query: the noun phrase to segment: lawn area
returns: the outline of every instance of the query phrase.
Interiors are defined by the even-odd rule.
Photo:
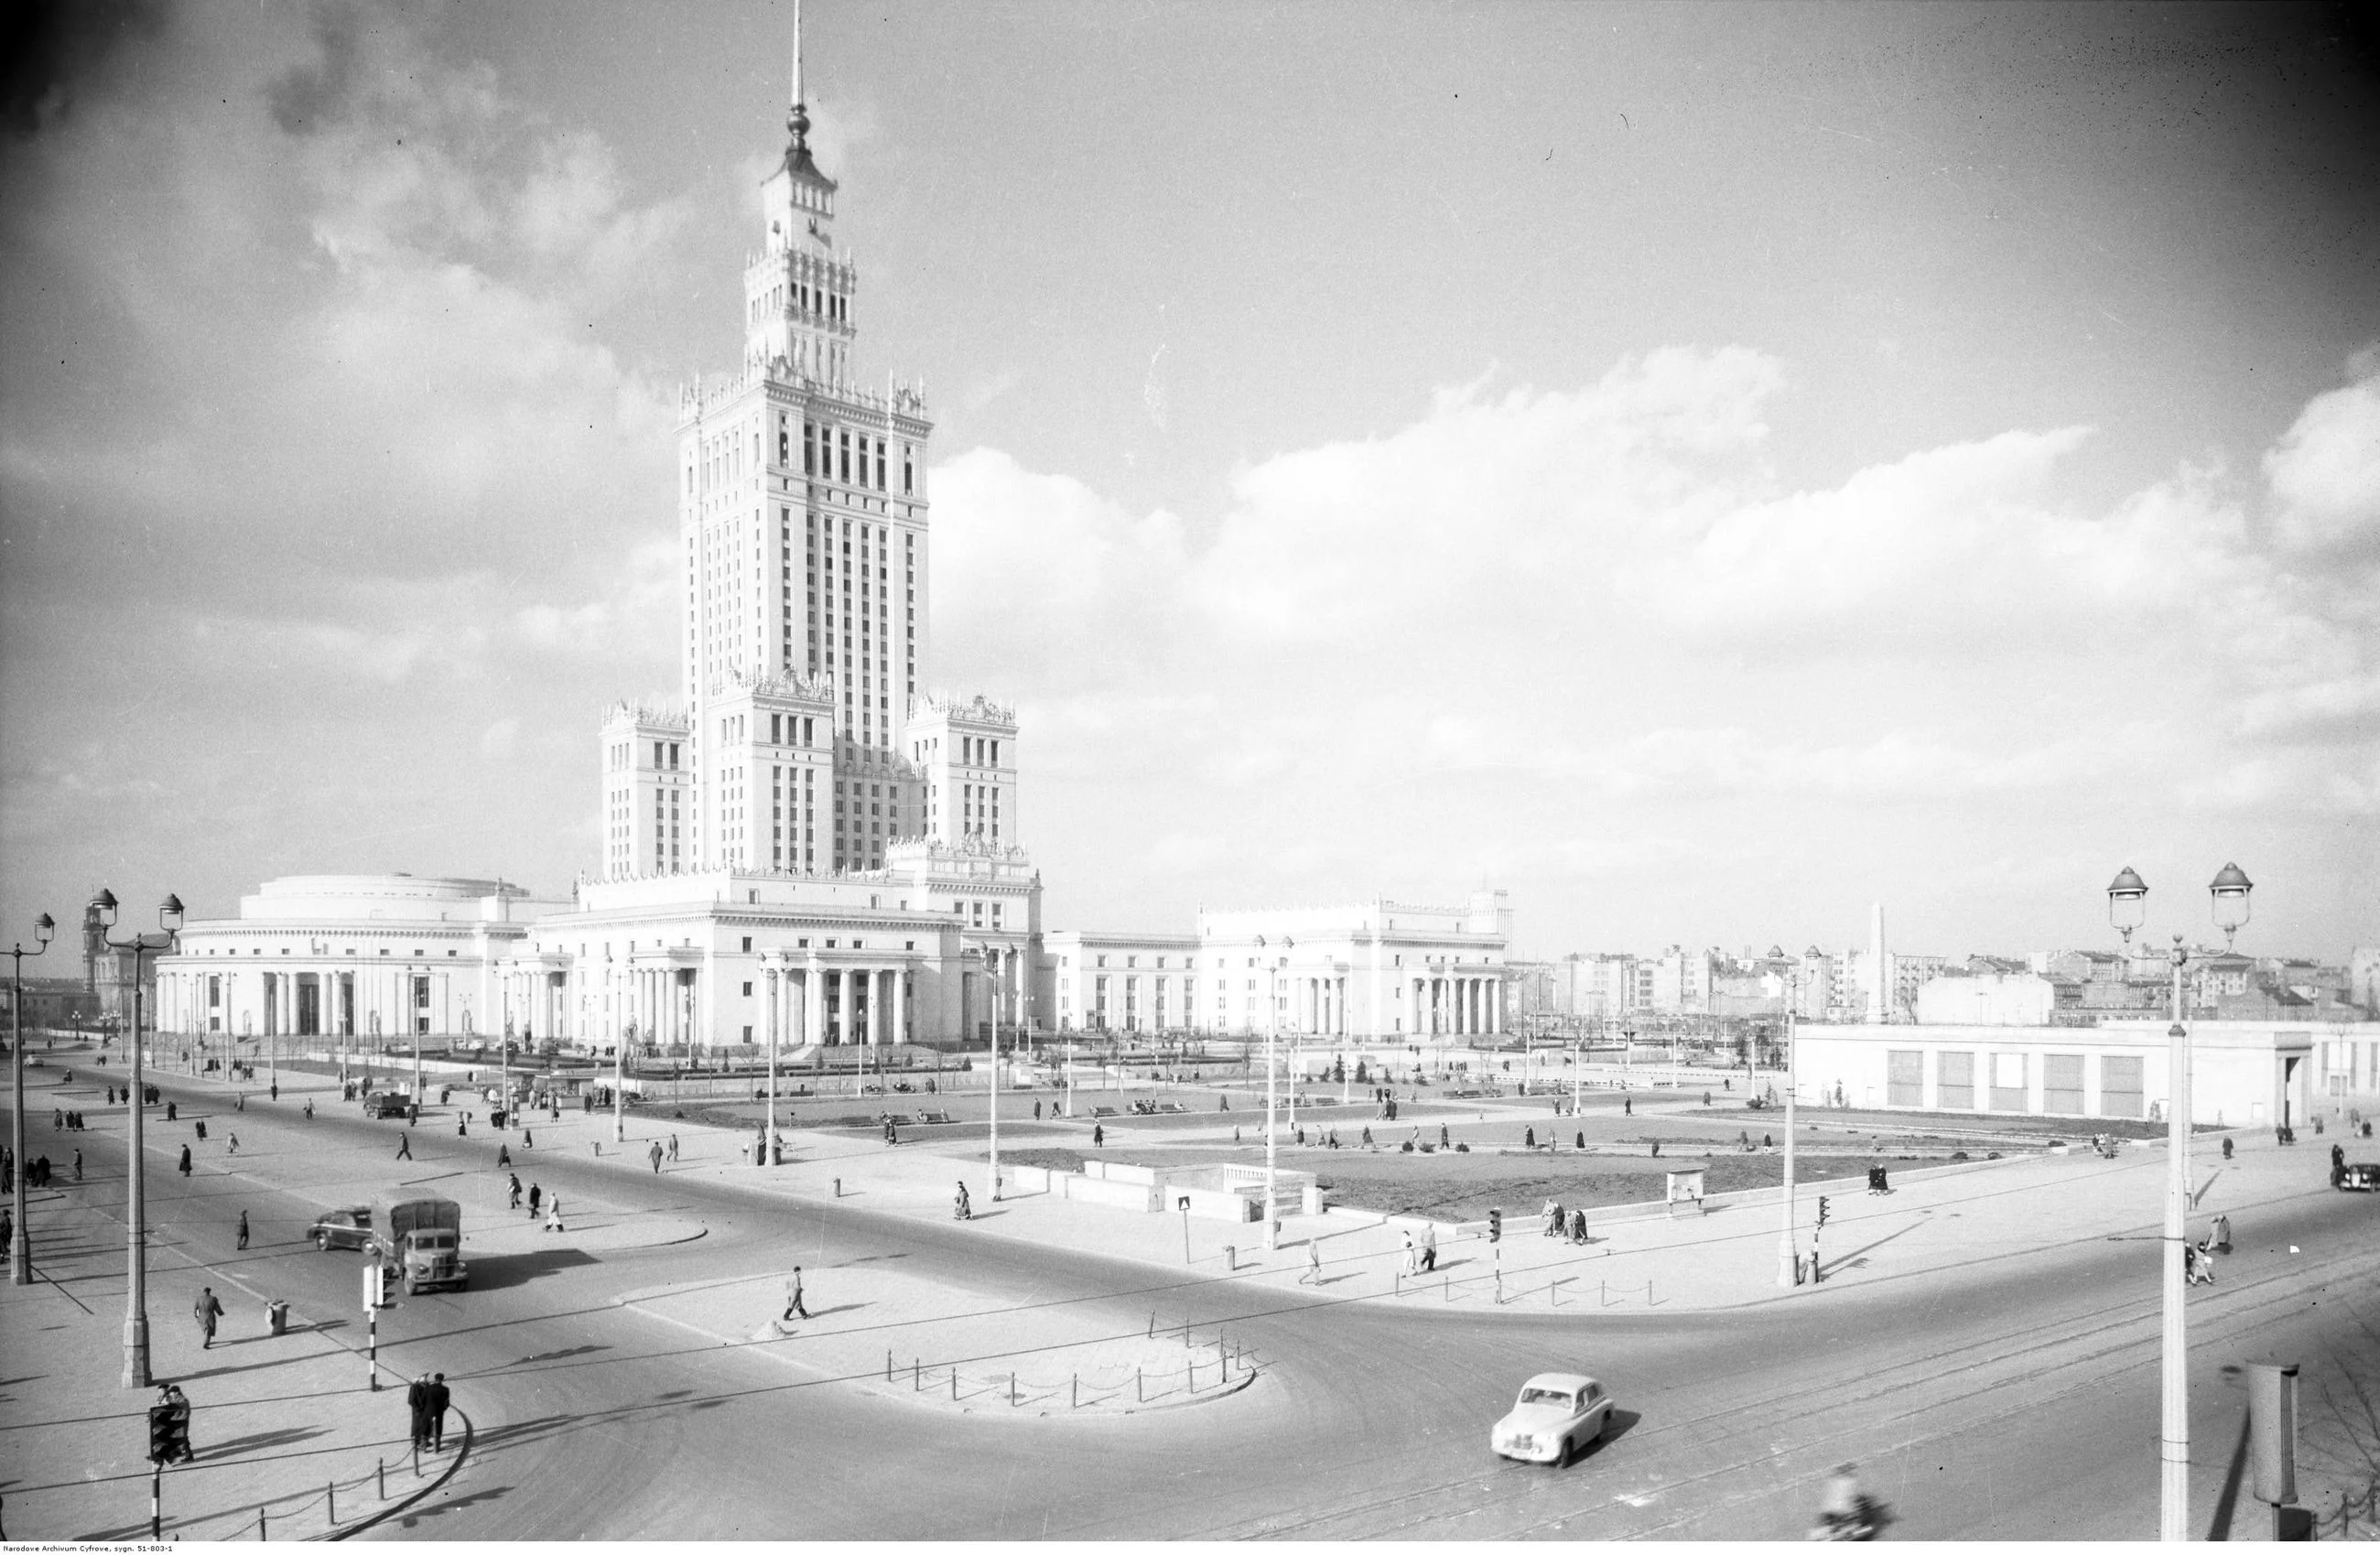
[[[1515,1216],[1536,1213],[1548,1197],[1569,1207],[1597,1208],[1658,1201],[1665,1197],[1667,1159],[1582,1153],[1332,1151],[1309,1149],[1281,1151],[1281,1168],[1316,1172],[1331,1204],[1351,1209],[1461,1221],[1483,1219],[1491,1207]],[[1077,1171],[1087,1158],[1150,1166],[1221,1163],[1262,1165],[1261,1148],[1091,1151],[1040,1147],[1002,1152],[1002,1160],[1062,1171]],[[1730,1152],[1707,1156],[1680,1154],[1677,1166],[1704,1166],[1708,1195],[1778,1185],[1781,1180],[1782,1154]],[[1861,1181],[1875,1155],[1797,1155],[1796,1179],[1803,1184],[1847,1178]]]

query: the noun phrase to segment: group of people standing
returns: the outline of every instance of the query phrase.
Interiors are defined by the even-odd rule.
[[[422,1373],[407,1389],[407,1401],[411,1420],[411,1441],[417,1451],[425,1447],[433,1452],[442,1451],[445,1414],[451,1406],[451,1395],[443,1373]]]

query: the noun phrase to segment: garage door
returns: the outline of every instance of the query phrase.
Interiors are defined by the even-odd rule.
[[[2138,1056],[2119,1057],[2104,1055],[2100,1060],[2101,1084],[2101,1116],[2139,1119],[2145,1115],[2143,1087],[2143,1060]]]
[[[1972,1110],[1974,1105],[1974,1053],[1966,1051],[1953,1052],[1946,1051],[1937,1054],[1937,1092],[1939,1107],[1945,1110]]]
[[[2079,1054],[2046,1054],[2043,1060],[2044,1112],[2050,1114],[2081,1115],[2084,1109],[2084,1058]]]
[[[1888,1105],[1894,1107],[1921,1108],[1924,1104],[1922,1051],[1914,1050],[1899,1051],[1888,1050]]]

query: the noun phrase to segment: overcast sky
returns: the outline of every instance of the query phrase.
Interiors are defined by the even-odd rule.
[[[2128,862],[2150,881],[2150,932],[2209,934],[2205,881],[2235,857],[2258,885],[2242,949],[2339,957],[2380,929],[2380,54],[2343,10],[2309,8],[811,3],[806,10],[813,137],[858,260],[861,373],[924,378],[934,409],[934,685],[1016,701],[1024,724],[1022,821],[1055,927],[1187,929],[1196,906],[1460,897],[1484,881],[1511,889],[1524,952],[1864,942],[1867,903],[1885,901],[1898,947],[1943,953],[2107,942],[2103,887]],[[553,895],[600,858],[595,723],[615,697],[675,698],[673,437],[679,383],[735,364],[758,179],[783,148],[790,6],[77,6],[16,43],[0,131],[1,941],[110,885],[130,905],[176,890],[203,917],[274,874],[356,869],[504,875]]]

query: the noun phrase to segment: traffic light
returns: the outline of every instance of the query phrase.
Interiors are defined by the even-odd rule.
[[[1821,1195],[1817,1201],[1816,1225],[1823,1229],[1829,1217],[1829,1197]]]
[[[161,1403],[151,1406],[148,1412],[149,1430],[149,1461],[160,1464],[172,1463],[190,1455],[187,1415],[172,1403]]]
[[[1500,1243],[1501,1233],[1501,1209],[1490,1209],[1488,1214],[1488,1239],[1490,1244]]]

